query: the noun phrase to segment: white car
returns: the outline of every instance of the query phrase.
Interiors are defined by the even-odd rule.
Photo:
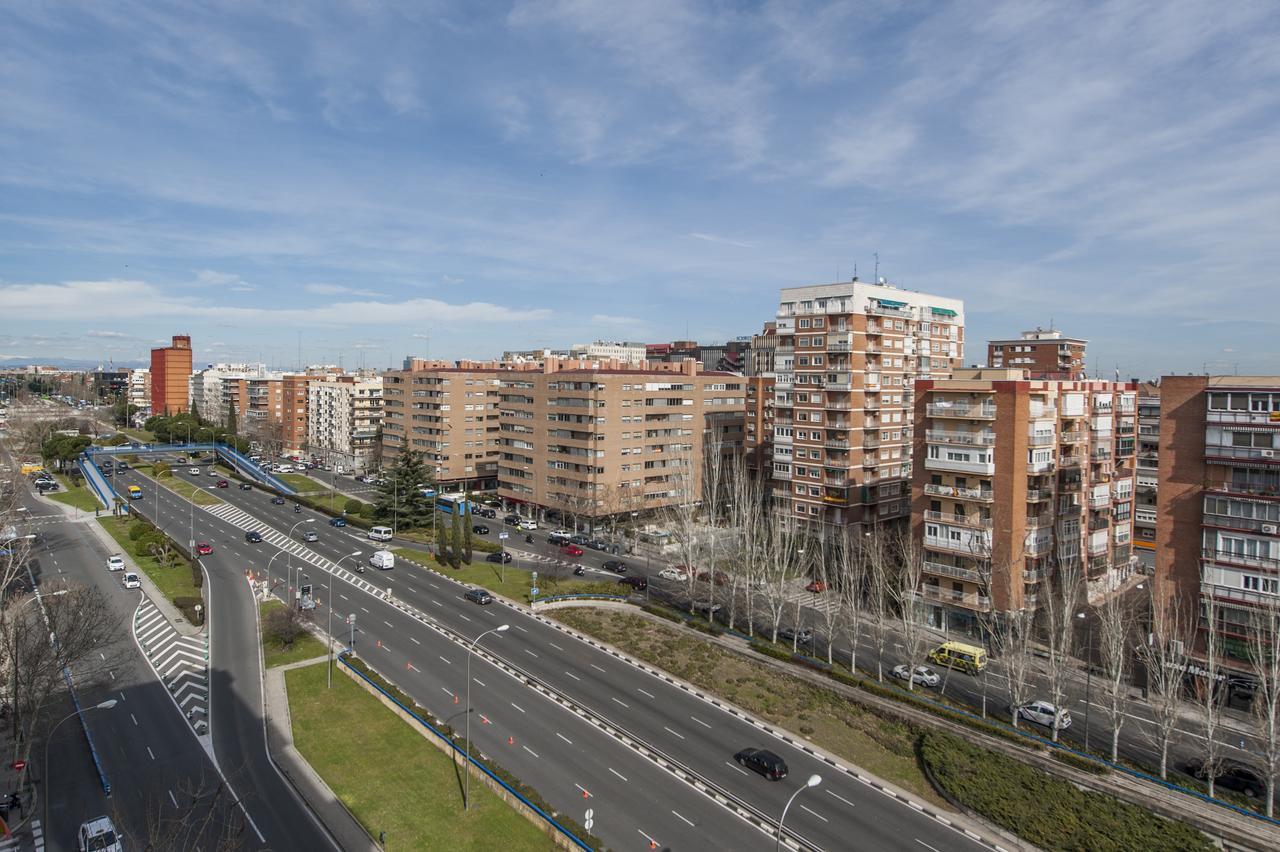
[[[1018,715],[1022,718],[1045,727],[1052,728],[1056,714],[1058,721],[1058,730],[1064,730],[1070,727],[1072,722],[1070,713],[1066,708],[1059,709],[1049,702],[1043,701],[1035,701],[1018,708]]]
[[[123,852],[123,845],[110,818],[104,815],[90,820],[81,825],[77,834],[77,852]]]
[[[107,569],[112,572],[125,570],[125,563],[122,556],[118,554],[116,554],[109,557],[107,561]]]
[[[192,467],[188,469],[188,473],[193,476],[198,476],[201,472],[200,468],[196,467]]]
[[[663,579],[679,581],[685,579],[686,576],[672,568],[664,568],[658,572],[658,576]]]
[[[916,684],[928,687],[936,687],[940,681],[939,675],[928,666],[917,666],[910,676],[911,681]],[[904,681],[908,679],[908,667],[904,664],[893,667],[892,672],[893,677]]]
[[[538,529],[538,524],[535,520],[529,519],[520,520],[519,527],[520,529],[528,531]]]
[[[139,589],[141,585],[139,576],[135,573],[131,572],[126,572],[122,578],[122,584],[125,589]]]

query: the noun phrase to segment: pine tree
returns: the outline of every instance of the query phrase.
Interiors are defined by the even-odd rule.
[[[229,401],[227,410],[226,427],[227,432],[234,436],[237,432],[237,417],[234,402]]]
[[[464,560],[468,564],[472,562],[473,554],[473,543],[472,539],[473,533],[472,529],[473,525],[469,501],[464,500],[463,531],[464,538],[463,543]]]
[[[451,552],[451,563],[454,568],[461,568],[464,563],[463,558],[462,547],[464,539],[461,518],[461,513],[454,508],[451,536],[452,545]]]
[[[440,524],[437,529],[437,558],[442,564],[446,562],[451,562],[449,529],[445,524]]]
[[[429,525],[431,520],[430,514],[434,506],[435,498],[426,496],[418,486],[423,485],[425,489],[434,490],[434,477],[425,464],[420,453],[412,451],[401,453],[387,474],[375,502],[375,517],[380,520],[389,520],[395,517],[398,528],[419,528]]]

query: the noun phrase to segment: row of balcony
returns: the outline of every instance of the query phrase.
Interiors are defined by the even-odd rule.
[[[950,577],[976,583],[982,582],[982,575],[976,570],[958,567],[924,560],[922,568],[925,573]]]
[[[924,601],[937,602],[978,611],[989,611],[991,607],[991,597],[977,594],[978,593],[969,593],[928,585],[921,587],[919,595]]]
[[[926,407],[927,415],[933,417],[945,417],[979,419],[994,419],[996,412],[996,406],[987,404],[974,405],[960,402],[953,403],[949,402],[942,403],[929,403]]]
[[[993,518],[966,514],[957,514],[931,510],[924,512],[925,519],[949,524],[982,529],[991,529],[993,525]]]
[[[953,431],[929,429],[926,433],[926,441],[933,443],[981,446],[990,446],[995,444],[996,437],[993,433]]]
[[[937,496],[990,502],[994,497],[994,492],[990,489],[960,487],[928,483],[924,485],[924,493]]]
[[[1207,445],[1205,449],[1205,458],[1210,459],[1225,459],[1235,461],[1247,461],[1262,464],[1280,464],[1280,452],[1272,448],[1244,447],[1216,445]]]

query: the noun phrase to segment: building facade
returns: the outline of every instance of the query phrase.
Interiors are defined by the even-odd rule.
[[[129,370],[127,397],[129,405],[136,408],[139,414],[145,415],[150,413],[151,407],[151,372],[146,368]]]
[[[152,412],[157,415],[173,415],[189,411],[191,403],[189,388],[193,362],[190,336],[174,335],[170,347],[152,348],[150,365]]]
[[[325,377],[307,384],[308,398],[306,407],[307,435],[304,449],[307,453],[320,455],[330,465],[341,466],[347,471],[364,471],[369,469],[380,452],[379,433],[383,416],[383,377],[362,377],[341,375]]]
[[[1160,406],[1160,387],[1158,383],[1141,382],[1138,391],[1138,419],[1135,515],[1135,553],[1146,568],[1155,569],[1155,543],[1157,528],[1158,504]]]
[[[629,364],[640,364],[647,359],[646,344],[642,343],[615,341],[596,341],[589,344],[579,344],[572,347],[570,351],[571,357],[592,360],[611,360]]]
[[[975,632],[982,614],[1039,607],[1042,588],[1061,566],[1075,565],[1092,598],[1113,590],[1133,573],[1132,543],[1135,463],[1136,386],[1130,383],[1036,380],[1020,369],[974,368],[956,370],[950,380],[921,380],[916,383],[912,533],[923,554],[923,597],[932,627]]]
[[[964,314],[961,300],[903,290],[888,284],[871,284],[855,280],[848,283],[782,289],[777,313],[773,373],[773,431],[770,435],[774,509],[816,526],[868,525],[906,519],[909,515],[915,380],[922,378],[946,378],[961,364],[964,348]]]
[[[987,365],[991,367],[1005,367],[1027,370],[1033,378],[1084,378],[1087,341],[1063,336],[1059,330],[1038,328],[1032,331],[1024,331],[1019,338],[1015,339],[989,341]]]

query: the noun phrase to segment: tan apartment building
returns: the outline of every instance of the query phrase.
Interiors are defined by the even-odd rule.
[[[1090,598],[1114,589],[1133,572],[1132,546],[1136,401],[1135,384],[1100,381],[1031,379],[1022,369],[958,368],[949,380],[923,380],[916,382],[912,532],[924,555],[923,594],[932,627],[974,632],[979,614],[1041,606],[1040,590],[1060,565],[1075,564],[1086,581]]]
[[[383,379],[379,377],[344,375],[331,375],[308,384],[306,451],[323,457],[326,464],[342,468],[344,472],[368,470],[380,451],[378,439],[383,416]]]
[[[1201,610],[1203,597],[1213,601],[1225,651],[1239,666],[1246,656],[1252,608],[1280,593],[1280,376],[1163,376],[1160,382],[1160,417],[1156,575],[1169,578],[1181,602],[1193,611]]]
[[[1059,330],[1038,328],[1032,331],[1023,331],[1018,339],[988,341],[988,366],[1022,369],[1027,370],[1033,378],[1084,378],[1087,340],[1064,337]]]
[[[777,315],[773,373],[774,391],[773,433],[771,437],[773,500],[776,510],[815,525],[864,525],[905,520],[909,514],[915,380],[922,378],[946,378],[962,362],[964,347],[963,301],[854,280],[848,283],[782,289]]]
[[[650,511],[701,499],[705,452],[740,433],[745,403],[745,378],[735,373],[702,372],[694,359],[673,363],[647,363],[638,369],[617,364],[602,368],[566,364],[549,357],[540,371],[502,373],[499,409],[501,455],[498,470],[498,495],[523,514],[541,517],[549,510],[592,519]]]
[[[308,414],[310,388],[313,383],[347,375],[341,367],[328,366],[309,366],[303,373],[285,374],[281,377],[281,399],[282,403],[281,430],[284,453],[288,455],[302,455],[308,452],[309,435]]]

